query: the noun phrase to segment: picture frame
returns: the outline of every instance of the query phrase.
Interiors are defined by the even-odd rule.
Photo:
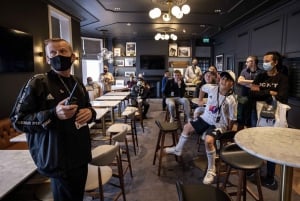
[[[113,52],[115,57],[121,56],[121,48],[114,48],[114,52]]]
[[[125,66],[127,66],[131,67],[135,66],[136,60],[133,58],[125,58]]]
[[[174,75],[175,70],[179,70],[180,71],[182,76],[184,76],[184,69],[182,68],[173,68],[173,70],[172,74]]]
[[[126,56],[136,56],[136,43],[134,42],[126,42]]]
[[[172,57],[176,57],[178,54],[177,49],[178,47],[176,43],[170,43],[169,46],[169,56]]]
[[[125,71],[125,75],[124,73],[125,77],[130,77],[130,75],[133,75],[135,78],[135,71]]]
[[[215,65],[217,69],[217,71],[223,71],[223,62],[224,64],[223,58],[223,54],[219,54],[221,55],[216,55]]]
[[[115,65],[118,66],[124,66],[124,59],[116,59],[115,61]]]
[[[234,56],[232,55],[226,55],[225,58],[226,58],[225,61],[226,65],[225,63],[226,70],[232,70],[233,72],[234,68]]]
[[[191,48],[186,46],[181,46],[183,47],[178,47],[178,57],[190,57],[191,55]]]

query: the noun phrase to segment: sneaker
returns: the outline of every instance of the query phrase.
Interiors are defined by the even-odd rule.
[[[207,172],[203,180],[203,183],[208,185],[213,183],[214,179],[214,178],[216,175],[215,170],[210,169],[208,170],[207,171]]]
[[[174,122],[174,118],[172,117],[170,117],[170,123],[173,123]]]
[[[274,191],[278,189],[278,183],[275,178],[271,178],[265,177],[267,178],[263,178],[262,181],[262,186],[263,186],[269,189]]]
[[[165,152],[168,154],[173,154],[174,155],[181,156],[182,152],[183,151],[177,151],[175,146],[173,147],[169,147],[165,148]]]

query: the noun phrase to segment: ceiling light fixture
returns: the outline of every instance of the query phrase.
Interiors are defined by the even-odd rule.
[[[157,33],[154,38],[156,39],[154,40],[168,40],[170,39],[176,41],[177,39],[177,35],[176,35],[172,33],[171,34],[165,33]]]
[[[154,19],[159,18],[162,14],[162,19],[167,22],[171,20],[171,16],[173,15],[174,16],[178,19],[180,19],[184,16],[182,15],[186,15],[190,13],[190,6],[186,4],[187,0],[151,0],[155,3],[157,3],[168,7],[168,12],[164,12],[164,14],[161,9],[156,7],[150,10],[149,13],[150,18]],[[180,8],[181,4],[183,6]]]

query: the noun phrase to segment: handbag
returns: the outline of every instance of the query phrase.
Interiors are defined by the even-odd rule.
[[[264,105],[261,110],[260,115],[260,117],[268,119],[275,119],[275,117],[276,107],[275,109],[272,105],[264,104]]]

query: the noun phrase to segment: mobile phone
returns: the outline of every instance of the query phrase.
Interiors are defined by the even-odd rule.
[[[75,104],[76,103],[74,95],[75,89],[76,91],[77,85],[79,83],[76,82],[68,98],[65,103],[65,105]]]

